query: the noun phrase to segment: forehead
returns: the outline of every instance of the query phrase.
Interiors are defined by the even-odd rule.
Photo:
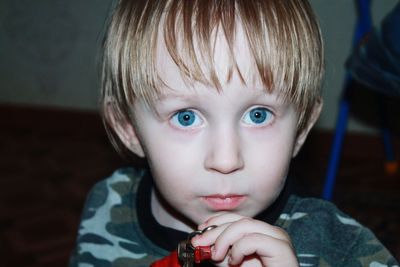
[[[204,52],[203,44],[193,36],[193,54],[189,55],[185,52],[185,41],[181,35],[176,40],[174,51],[178,53],[178,59],[171,54],[171,48],[167,45],[163,31],[159,31],[157,40],[155,60],[155,66],[159,81],[159,87],[163,89],[193,88],[195,84],[200,84],[204,87],[213,88],[219,91],[231,83],[240,83],[249,87],[256,88],[262,88],[265,86],[262,81],[258,71],[254,57],[250,50],[248,40],[244,31],[241,23],[237,21],[235,29],[233,42],[229,43],[226,36],[220,27],[215,28],[209,41],[211,49],[208,53]],[[200,69],[196,70],[196,64]],[[200,70],[200,74],[195,72]]]

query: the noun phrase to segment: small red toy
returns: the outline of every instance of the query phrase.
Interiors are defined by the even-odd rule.
[[[182,264],[179,262],[178,255],[177,251],[175,250],[165,257],[152,263],[150,266],[153,267],[182,267]],[[211,247],[209,246],[201,246],[199,247],[195,247],[194,252],[194,263],[199,263],[202,261],[211,259]]]
[[[161,259],[156,261],[149,266],[152,267],[173,267],[192,266],[194,262],[197,264],[205,260],[211,259],[211,246],[201,246],[195,247],[191,244],[191,240],[194,236],[203,234],[205,232],[213,229],[218,226],[213,225],[201,230],[195,231],[189,234],[187,239],[179,243],[178,249],[172,252],[167,256]]]

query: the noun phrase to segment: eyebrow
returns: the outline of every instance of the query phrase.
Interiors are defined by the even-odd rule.
[[[169,88],[167,93],[162,92],[154,99],[157,101],[161,101],[165,99],[172,98],[176,98],[187,99],[191,97],[191,94],[185,94],[173,92],[176,90]],[[270,93],[267,89],[263,88],[246,88],[251,91],[252,91],[255,97],[262,97],[266,95],[274,96],[278,99],[280,99],[281,92],[278,90],[272,90]],[[213,89],[218,93],[223,93],[223,90],[219,92],[218,91],[217,89]],[[198,91],[194,90],[192,91],[195,93]],[[199,97],[202,94],[198,94]],[[212,89],[210,88],[210,90],[214,90]]]
[[[174,89],[170,88],[166,90],[165,90],[158,95],[155,99],[155,102],[160,102],[171,99],[178,99],[184,101],[185,101],[189,100],[193,98],[193,94],[191,94],[176,92]],[[196,90],[191,91],[189,90],[187,91],[191,92],[196,93]],[[202,95],[198,94],[195,96],[199,97]]]
[[[162,102],[171,99],[181,99],[183,100],[188,99],[188,96],[175,93],[169,92],[171,93],[162,93],[158,96],[155,99],[156,102]]]

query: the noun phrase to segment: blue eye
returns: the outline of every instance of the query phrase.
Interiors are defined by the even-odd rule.
[[[183,111],[179,111],[172,116],[171,122],[175,125],[179,126],[180,127],[192,127],[197,126],[201,124],[201,120],[200,118],[194,111],[190,110],[181,110]]]
[[[269,110],[265,108],[258,107],[253,109],[252,109],[248,112],[245,115],[243,119],[246,124],[265,124],[271,120],[273,115],[272,114]]]

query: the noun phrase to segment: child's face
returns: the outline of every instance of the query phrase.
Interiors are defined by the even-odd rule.
[[[220,212],[232,212],[252,217],[273,203],[281,191],[285,181],[290,161],[301,144],[296,140],[297,114],[293,106],[282,101],[276,93],[268,94],[255,74],[255,67],[247,48],[245,39],[239,31],[236,43],[236,58],[246,82],[242,82],[236,70],[229,82],[222,83],[222,92],[198,82],[189,87],[183,80],[178,69],[161,43],[158,48],[157,67],[161,77],[167,86],[163,90],[163,94],[155,103],[155,112],[138,100],[134,107],[134,114],[136,125],[134,138],[138,137],[139,146],[148,160],[157,188],[166,201],[174,208],[175,212],[165,208],[157,198],[153,198],[152,211],[158,221],[165,225],[183,230],[189,230],[175,215],[176,211],[197,225]],[[227,57],[223,38],[217,38],[215,63],[220,80],[225,82]]]

